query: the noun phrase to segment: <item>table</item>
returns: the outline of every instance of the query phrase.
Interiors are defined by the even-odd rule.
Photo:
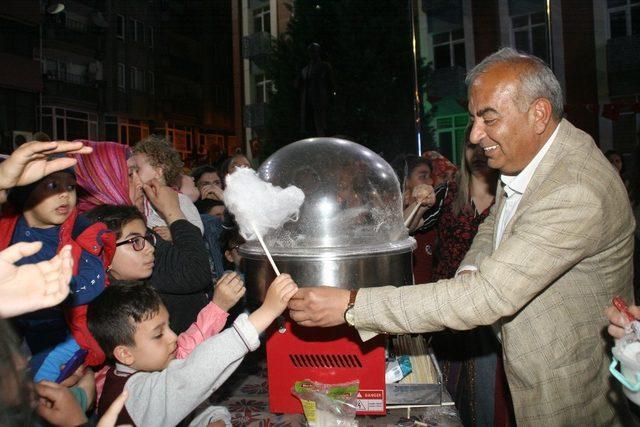
[[[266,362],[264,346],[255,352],[248,355],[240,366],[221,388],[210,398],[211,403],[227,407],[231,414],[234,427],[302,427],[307,425],[303,414],[273,414],[269,412],[268,397],[268,388]],[[412,408],[408,414],[406,409],[395,409],[388,411],[388,416],[358,416],[358,427],[399,426],[448,426],[457,427],[462,425],[454,406],[438,406],[436,407]]]

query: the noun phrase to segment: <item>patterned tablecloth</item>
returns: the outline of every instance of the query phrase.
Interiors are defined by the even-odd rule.
[[[267,371],[264,351],[258,350],[248,356],[239,368],[229,379],[209,400],[214,404],[226,406],[231,414],[234,427],[246,426],[265,427],[301,427],[307,425],[303,414],[274,414],[269,412]],[[387,416],[370,417],[358,416],[359,427],[378,426],[462,426],[453,406],[414,409],[409,413],[405,410],[395,410]]]

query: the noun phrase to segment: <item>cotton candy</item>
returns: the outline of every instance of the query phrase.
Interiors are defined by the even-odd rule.
[[[233,214],[240,228],[240,234],[248,241],[257,239],[256,231],[262,236],[266,235],[269,231],[277,229],[287,222],[297,220],[300,207],[304,201],[305,196],[302,190],[296,186],[292,186],[282,189],[260,179],[258,175],[253,169],[245,168],[239,168],[226,177],[226,187],[224,193],[224,202],[229,211]]]

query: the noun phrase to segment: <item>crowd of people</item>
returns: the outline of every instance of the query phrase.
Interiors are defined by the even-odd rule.
[[[0,165],[1,187],[4,197],[0,225],[3,229],[0,281],[1,313],[0,333],[3,346],[0,410],[0,425],[83,425],[100,418],[99,425],[190,425],[231,426],[228,409],[207,403],[208,396],[232,374],[247,353],[260,346],[259,335],[284,311],[297,286],[286,273],[274,279],[261,306],[250,314],[242,305],[245,289],[239,267],[237,248],[243,241],[232,219],[215,210],[223,201],[223,177],[238,167],[251,166],[244,156],[231,157],[220,170],[205,166],[193,171],[193,176],[184,175],[182,160],[166,140],[151,136],[131,148],[113,142],[29,142],[20,147]]]
[[[380,332],[401,333],[437,332],[432,340],[449,390],[465,425],[615,425],[632,420],[628,405],[608,373],[610,343],[601,334],[608,325],[609,335],[620,338],[628,321],[609,303],[614,295],[633,302],[633,241],[640,241],[637,223],[640,207],[640,171],[630,175],[617,152],[601,153],[591,138],[564,119],[561,87],[550,69],[537,58],[503,48],[477,65],[468,75],[470,121],[457,167],[437,152],[403,156],[393,162],[403,192],[405,224],[418,245],[413,255],[415,286],[347,290],[327,287],[300,288],[287,273],[274,278],[259,309],[248,311],[238,248],[245,242],[224,203],[225,176],[252,163],[240,153],[217,165],[201,165],[187,173],[179,155],[165,139],[151,135],[131,147],[112,142],[79,141],[27,142],[0,164],[0,369],[0,425],[166,425],[231,426],[229,411],[208,398],[237,368],[247,353],[260,347],[260,334],[286,310],[302,326],[332,326],[346,322],[358,329],[363,341]],[[630,311],[640,318],[640,308],[632,305]]]

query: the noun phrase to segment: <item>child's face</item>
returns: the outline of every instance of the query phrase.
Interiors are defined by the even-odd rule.
[[[161,305],[158,313],[148,319],[136,324],[136,330],[134,336],[135,347],[127,347],[133,360],[129,365],[137,370],[147,372],[160,371],[166,368],[171,361],[175,359],[177,347],[177,335],[169,328],[169,315],[164,305]]]
[[[420,164],[412,170],[407,181],[406,185],[407,189],[412,189],[419,185],[423,185],[424,184],[429,185],[433,185],[433,181],[431,178],[431,170],[428,165],[424,164]]]
[[[50,228],[62,224],[69,216],[76,205],[76,180],[74,176],[65,172],[57,172],[43,178],[30,195],[28,199],[29,208],[25,209],[24,216],[29,226],[39,228]]]
[[[251,164],[245,156],[241,155],[233,158],[229,165],[228,173],[230,174],[234,172],[237,168],[242,167],[251,168]]]
[[[142,153],[138,153],[133,156],[134,161],[137,166],[137,170],[139,177],[143,183],[147,183],[155,178],[159,180],[163,185],[166,185],[164,178],[163,172],[161,168],[152,166],[147,155]]]
[[[129,241],[131,242],[117,246],[111,265],[110,273],[115,279],[122,280],[138,280],[145,279],[151,276],[154,264],[154,246],[148,241],[144,241],[144,247],[141,251],[136,251],[133,243],[129,240],[138,237],[143,237],[147,234],[147,229],[143,221],[139,219],[134,219],[123,226],[120,238],[117,243]]]

